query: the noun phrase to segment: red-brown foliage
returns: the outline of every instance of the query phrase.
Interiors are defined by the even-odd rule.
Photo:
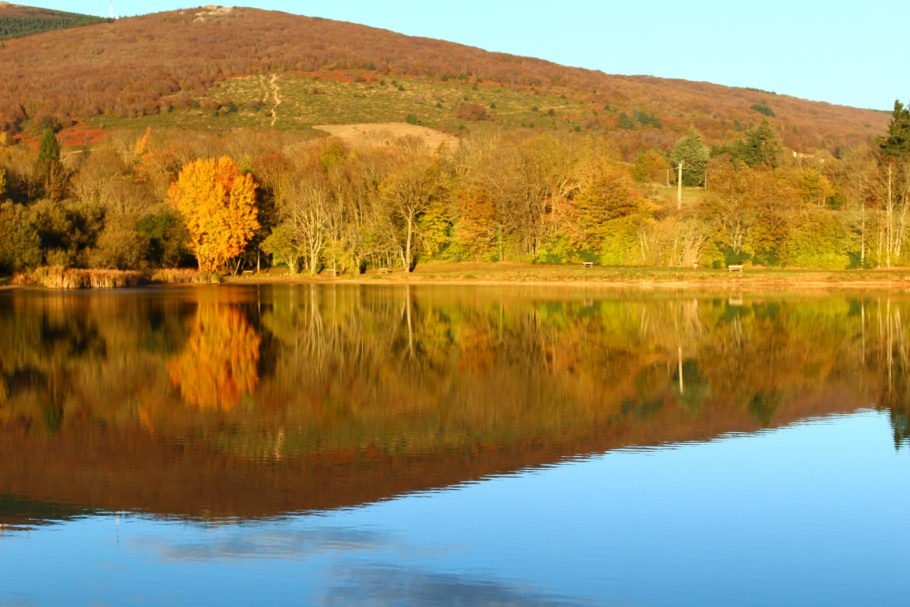
[[[639,109],[658,115],[664,125],[660,146],[693,124],[712,142],[734,139],[736,121],[745,127],[761,118],[751,107],[756,104],[768,104],[786,129],[781,133],[785,144],[801,150],[857,145],[886,129],[888,114],[815,102],[751,90],[729,88],[711,84],[646,77],[617,76],[430,39],[411,37],[355,24],[252,9],[193,9],[150,15],[8,41],[0,52],[5,77],[0,82],[0,130],[13,130],[25,120],[48,116],[60,118],[99,115],[139,116],[187,106],[195,95],[229,77],[267,72],[362,69],[427,78],[453,77],[466,69],[472,81],[498,83],[542,91],[561,91],[609,106],[613,111]],[[615,117],[604,115],[607,124]]]

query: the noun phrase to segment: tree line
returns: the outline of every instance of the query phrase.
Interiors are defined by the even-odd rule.
[[[24,13],[28,16],[14,15],[0,15],[0,40],[29,36],[51,30],[86,26],[109,21],[103,18],[87,15],[39,9],[29,9]]]
[[[362,273],[369,268],[414,269],[421,260],[575,263],[587,261],[610,266],[723,267],[728,264],[824,268],[889,267],[906,263],[910,190],[910,112],[898,101],[888,130],[873,147],[805,157],[786,151],[771,124],[763,122],[729,145],[709,147],[694,128],[669,150],[644,149],[633,163],[623,163],[609,138],[562,133],[499,133],[470,135],[449,148],[429,149],[417,138],[402,138],[383,146],[351,148],[338,138],[307,140],[298,135],[239,132],[222,136],[176,132],[115,133],[108,141],[89,150],[63,150],[52,129],[47,129],[36,152],[23,144],[0,148],[0,271],[27,272],[41,266],[123,269],[196,267],[213,273],[284,265],[292,272]],[[686,201],[679,205],[673,183],[681,177]]]

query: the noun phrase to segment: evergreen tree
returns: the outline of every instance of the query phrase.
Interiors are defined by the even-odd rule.
[[[678,141],[670,153],[670,158],[673,166],[677,167],[681,161],[683,165],[682,179],[683,185],[688,187],[704,185],[704,175],[710,156],[710,150],[703,142],[701,136],[694,128],[690,128],[688,134]]]
[[[742,161],[750,167],[761,166],[777,167],[780,163],[783,147],[776,133],[767,120],[763,120],[758,126],[746,132],[744,139],[736,143],[733,152],[735,157]]]
[[[904,106],[901,102],[896,100],[892,114],[892,118],[890,122],[887,136],[880,139],[879,144],[883,154],[886,156],[894,158],[910,155],[910,109]]]
[[[47,127],[44,132],[39,148],[35,171],[36,180],[42,184],[44,196],[52,200],[59,200],[63,198],[66,181],[66,173],[61,160],[61,146],[53,130]]]
[[[910,145],[910,109],[906,108],[901,102],[896,100],[889,125],[887,136],[880,138],[879,143],[882,154],[882,164],[887,176],[887,197],[885,203],[886,231],[886,240],[887,244],[885,262],[889,268],[892,263],[892,258],[901,256],[904,243],[907,238],[906,225],[904,220],[910,199]]]

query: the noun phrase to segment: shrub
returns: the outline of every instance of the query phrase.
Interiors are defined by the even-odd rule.
[[[752,104],[751,109],[769,117],[775,117],[776,115],[772,108],[764,102]]]
[[[463,103],[455,110],[455,117],[461,119],[473,121],[481,121],[486,120],[490,117],[485,107],[476,103]]]

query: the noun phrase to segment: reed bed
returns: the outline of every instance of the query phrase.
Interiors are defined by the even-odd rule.
[[[60,266],[51,266],[37,268],[32,275],[33,284],[53,289],[83,289],[88,288],[103,289],[133,287],[141,285],[146,281],[143,273],[138,271],[105,270],[75,269],[67,269]]]
[[[221,277],[217,274],[209,272],[201,272],[195,269],[179,268],[168,268],[166,269],[159,269],[152,271],[149,277],[150,282],[154,283],[173,284],[217,284],[221,282]]]

